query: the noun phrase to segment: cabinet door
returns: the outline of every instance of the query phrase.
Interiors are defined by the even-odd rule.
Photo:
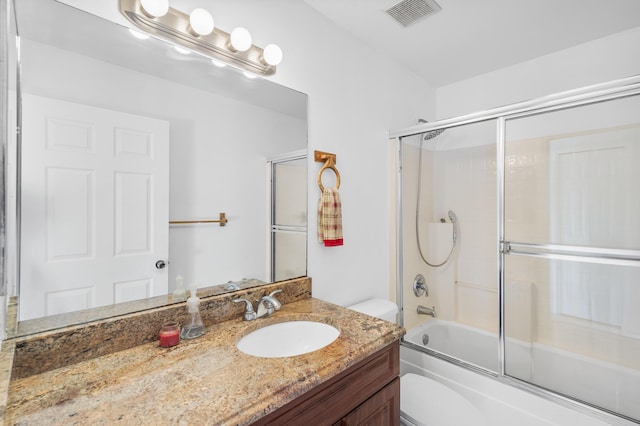
[[[397,378],[362,404],[339,422],[338,425],[343,426],[383,426],[398,425],[400,417],[400,380]]]
[[[395,341],[386,347],[364,359],[352,367],[310,390],[287,404],[255,422],[254,426],[269,425],[277,426],[290,425],[301,425],[328,426],[338,424],[353,412],[353,410],[364,406],[370,399],[375,397],[383,390],[389,387],[399,377],[399,341]],[[399,420],[399,405],[397,405],[395,420],[389,423],[361,423],[371,425],[378,424],[386,426],[398,424]],[[385,405],[379,402],[371,402],[370,413],[375,412],[374,406]],[[399,384],[396,383],[397,389],[396,405],[399,403]]]

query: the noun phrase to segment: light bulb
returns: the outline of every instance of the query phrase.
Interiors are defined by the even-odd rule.
[[[144,12],[149,16],[154,18],[164,16],[168,12],[169,8],[169,0],[139,0]]]
[[[213,31],[214,27],[214,22],[213,18],[210,13],[206,10],[201,8],[195,8],[191,13],[189,19],[191,30],[197,35],[204,36],[209,34]]]
[[[265,46],[263,52],[263,56],[264,62],[269,65],[274,66],[278,65],[282,61],[283,53],[280,47],[275,44],[269,44]]]
[[[144,34],[138,31],[131,29],[129,29],[129,32],[136,38],[142,40],[148,39],[150,36],[146,34]]]
[[[243,52],[249,49],[252,44],[252,40],[249,31],[242,27],[238,27],[233,30],[230,35],[230,43],[233,50]]]

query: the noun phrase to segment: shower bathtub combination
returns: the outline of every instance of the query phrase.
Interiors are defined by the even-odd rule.
[[[403,424],[412,425],[627,425],[640,424],[640,221],[640,104],[640,75],[496,109],[431,123],[421,120],[416,126],[391,133],[396,149],[396,282],[400,324],[408,330],[401,347],[401,407]]]

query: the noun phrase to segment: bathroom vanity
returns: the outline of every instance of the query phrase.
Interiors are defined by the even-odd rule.
[[[357,424],[379,418],[379,424],[396,424],[399,420],[399,340],[405,331],[394,324],[312,298],[309,292],[288,288],[285,282],[282,308],[271,317],[248,321],[242,321],[242,307],[231,302],[227,312],[230,318],[210,325],[206,319],[207,333],[200,338],[184,341],[172,348],[159,348],[157,340],[31,374],[19,368],[20,361],[33,358],[19,353],[25,342],[11,342],[16,348],[4,419],[5,424],[146,424],[218,424],[222,425],[271,424]],[[273,323],[299,320],[323,322],[339,329],[340,336],[326,347],[304,355],[280,358],[263,358],[244,354],[235,346],[239,339],[257,329]],[[248,291],[246,297],[256,300],[256,292],[271,292],[279,283]],[[106,338],[93,344],[111,345],[110,339]],[[56,339],[43,336],[53,346]],[[82,329],[75,329],[72,335],[82,334]],[[28,353],[38,356],[31,348]]]
[[[396,341],[328,381],[306,393],[262,419],[258,420],[257,425],[312,424],[330,424],[350,425],[371,424],[392,425],[397,424],[400,414],[399,351],[399,342]]]

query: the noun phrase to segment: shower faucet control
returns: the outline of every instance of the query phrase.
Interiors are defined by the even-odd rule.
[[[418,274],[415,278],[413,284],[413,291],[415,296],[418,297],[423,296],[428,297],[429,295],[429,290],[424,277],[422,274]]]
[[[428,315],[433,317],[433,318],[437,317],[436,311],[434,306],[431,308],[425,307],[421,305],[418,305],[417,309],[417,313],[421,315]]]

